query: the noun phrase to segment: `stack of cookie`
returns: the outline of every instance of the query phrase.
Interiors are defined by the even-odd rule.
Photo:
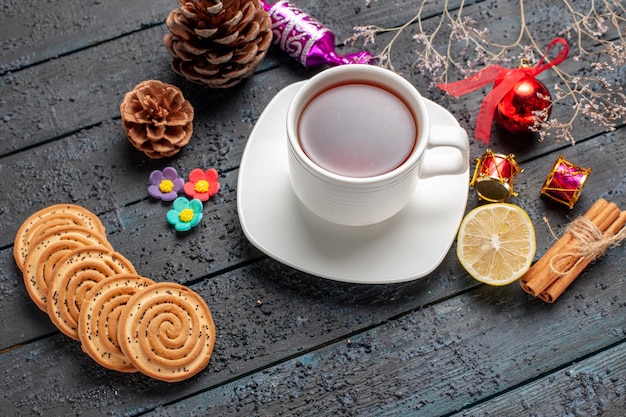
[[[107,368],[123,372],[141,372],[153,378],[169,382],[181,381],[196,374],[208,364],[215,344],[215,327],[209,308],[200,296],[185,286],[169,282],[157,283],[138,274],[131,262],[115,250],[107,240],[105,228],[97,216],[84,208],[73,204],[58,204],[43,209],[28,217],[19,229],[14,242],[14,258],[22,273],[28,294],[36,305],[48,314],[52,322],[66,335],[81,342],[82,349],[99,364]]]

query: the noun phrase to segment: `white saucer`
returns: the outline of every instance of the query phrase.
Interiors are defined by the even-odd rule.
[[[262,113],[251,134],[243,154],[239,171],[237,199],[240,223],[246,236],[253,245],[271,257],[287,265],[312,275],[344,282],[371,284],[394,283],[412,280],[429,274],[440,264],[452,245],[465,210],[469,191],[469,166],[465,174],[444,176],[420,180],[413,199],[399,214],[379,224],[358,227],[342,226],[327,222],[312,213],[300,203],[292,189],[288,174],[285,117],[290,100],[306,80],[286,87],[277,94]],[[426,100],[433,124],[459,125],[456,119],[439,105]]]

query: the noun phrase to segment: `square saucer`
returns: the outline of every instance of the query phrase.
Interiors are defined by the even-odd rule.
[[[420,180],[413,197],[406,207],[393,217],[377,224],[365,226],[343,226],[326,221],[312,213],[300,203],[291,186],[288,169],[285,119],[290,100],[306,81],[301,81],[285,87],[271,100],[255,125],[246,145],[239,169],[237,199],[239,219],[246,238],[261,251],[280,262],[301,271],[324,278],[351,283],[374,284],[405,282],[425,276],[438,267],[451,247],[464,214],[469,192],[469,166],[463,174],[439,176]],[[456,119],[445,109],[429,100],[425,100],[433,124],[458,126]]]

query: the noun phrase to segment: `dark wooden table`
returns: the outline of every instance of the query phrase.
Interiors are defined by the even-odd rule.
[[[457,262],[454,245],[438,268],[426,277],[405,283],[382,285],[348,284],[307,275],[267,257],[249,243],[240,228],[236,198],[239,163],[249,135],[265,106],[283,87],[311,76],[321,68],[306,69],[274,47],[251,79],[228,91],[213,91],[190,83],[170,70],[170,57],[163,44],[165,16],[178,5],[173,1],[3,1],[0,22],[0,195],[0,414],[10,416],[128,415],[173,416],[204,415],[266,415],[581,416],[626,414],[626,280],[623,245],[613,249],[586,270],[555,304],[547,304],[524,293],[518,284],[495,288],[474,281]],[[156,280],[182,282],[201,294],[213,311],[218,337],[209,367],[188,381],[169,384],[137,374],[122,374],[102,368],[81,352],[79,344],[60,333],[29,299],[12,256],[13,239],[21,222],[31,213],[52,203],[80,203],[100,216],[113,246],[131,260],[140,273]],[[602,197],[626,209],[626,131],[623,125],[610,133],[580,117],[574,124],[575,145],[553,139],[513,140],[495,129],[490,147],[502,153],[513,152],[524,171],[516,180],[518,195],[509,201],[527,210],[537,231],[537,259],[555,242],[542,219],[546,217],[557,232]],[[152,161],[130,146],[121,127],[119,105],[125,93],[147,78],[179,85],[196,110],[192,143],[174,158]],[[197,167],[218,169],[222,190],[205,207],[202,223],[189,234],[177,234],[164,220],[165,205],[148,197],[146,190],[150,171],[174,165],[183,174]],[[421,1],[303,0],[295,3],[334,30],[339,42],[352,34],[352,26],[373,24],[389,27],[403,23],[414,15]],[[395,66],[430,99],[448,108],[472,136],[478,107],[487,89],[455,100],[429,88],[429,81],[413,68],[415,45],[410,27],[394,46]],[[573,211],[539,197],[539,190],[558,154],[593,171]],[[519,28],[518,1],[468,1],[463,12],[495,33]],[[526,3],[526,16],[540,44],[545,45],[562,29],[563,4],[532,0]],[[443,7],[430,3],[423,13],[424,24],[433,26]],[[483,154],[487,146],[471,139],[471,160]],[[587,64],[568,59],[562,66],[575,74]],[[557,82],[550,70],[539,77],[549,86]],[[467,211],[479,204],[474,191],[470,190]],[[382,34],[373,52],[391,38]]]

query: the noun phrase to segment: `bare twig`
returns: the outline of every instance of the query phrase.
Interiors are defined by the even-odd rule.
[[[553,109],[557,105],[573,107],[573,115],[566,121],[560,121],[553,110],[550,121],[540,116],[532,130],[538,132],[541,140],[552,134],[559,140],[575,142],[572,130],[577,118],[584,117],[610,131],[619,123],[626,121],[626,95],[622,87],[626,61],[626,6],[622,0],[593,0],[574,4],[574,0],[560,0],[562,7],[571,16],[571,20],[558,35],[567,38],[571,44],[572,58],[577,61],[583,58],[592,63],[578,75],[571,74],[559,67],[551,67],[561,81],[552,87],[553,98],[547,97]],[[450,10],[448,0],[443,1],[443,9],[436,21],[428,22],[433,28],[426,32],[422,14],[427,0],[421,2],[416,14],[404,24],[393,28],[385,28],[374,25],[354,27],[354,35],[345,41],[351,44],[362,40],[364,44],[375,43],[376,37],[383,33],[394,33],[391,39],[378,54],[379,65],[395,70],[392,55],[395,42],[409,26],[415,25],[416,32],[412,37],[418,46],[412,68],[431,78],[431,84],[449,82],[452,70],[465,77],[486,66],[496,64],[503,65],[523,59],[533,63],[545,53],[534,38],[532,28],[526,20],[524,0],[519,0],[520,16],[519,32],[511,44],[503,44],[490,40],[489,28],[477,29],[475,20],[464,14],[464,0],[460,4],[456,10]]]

